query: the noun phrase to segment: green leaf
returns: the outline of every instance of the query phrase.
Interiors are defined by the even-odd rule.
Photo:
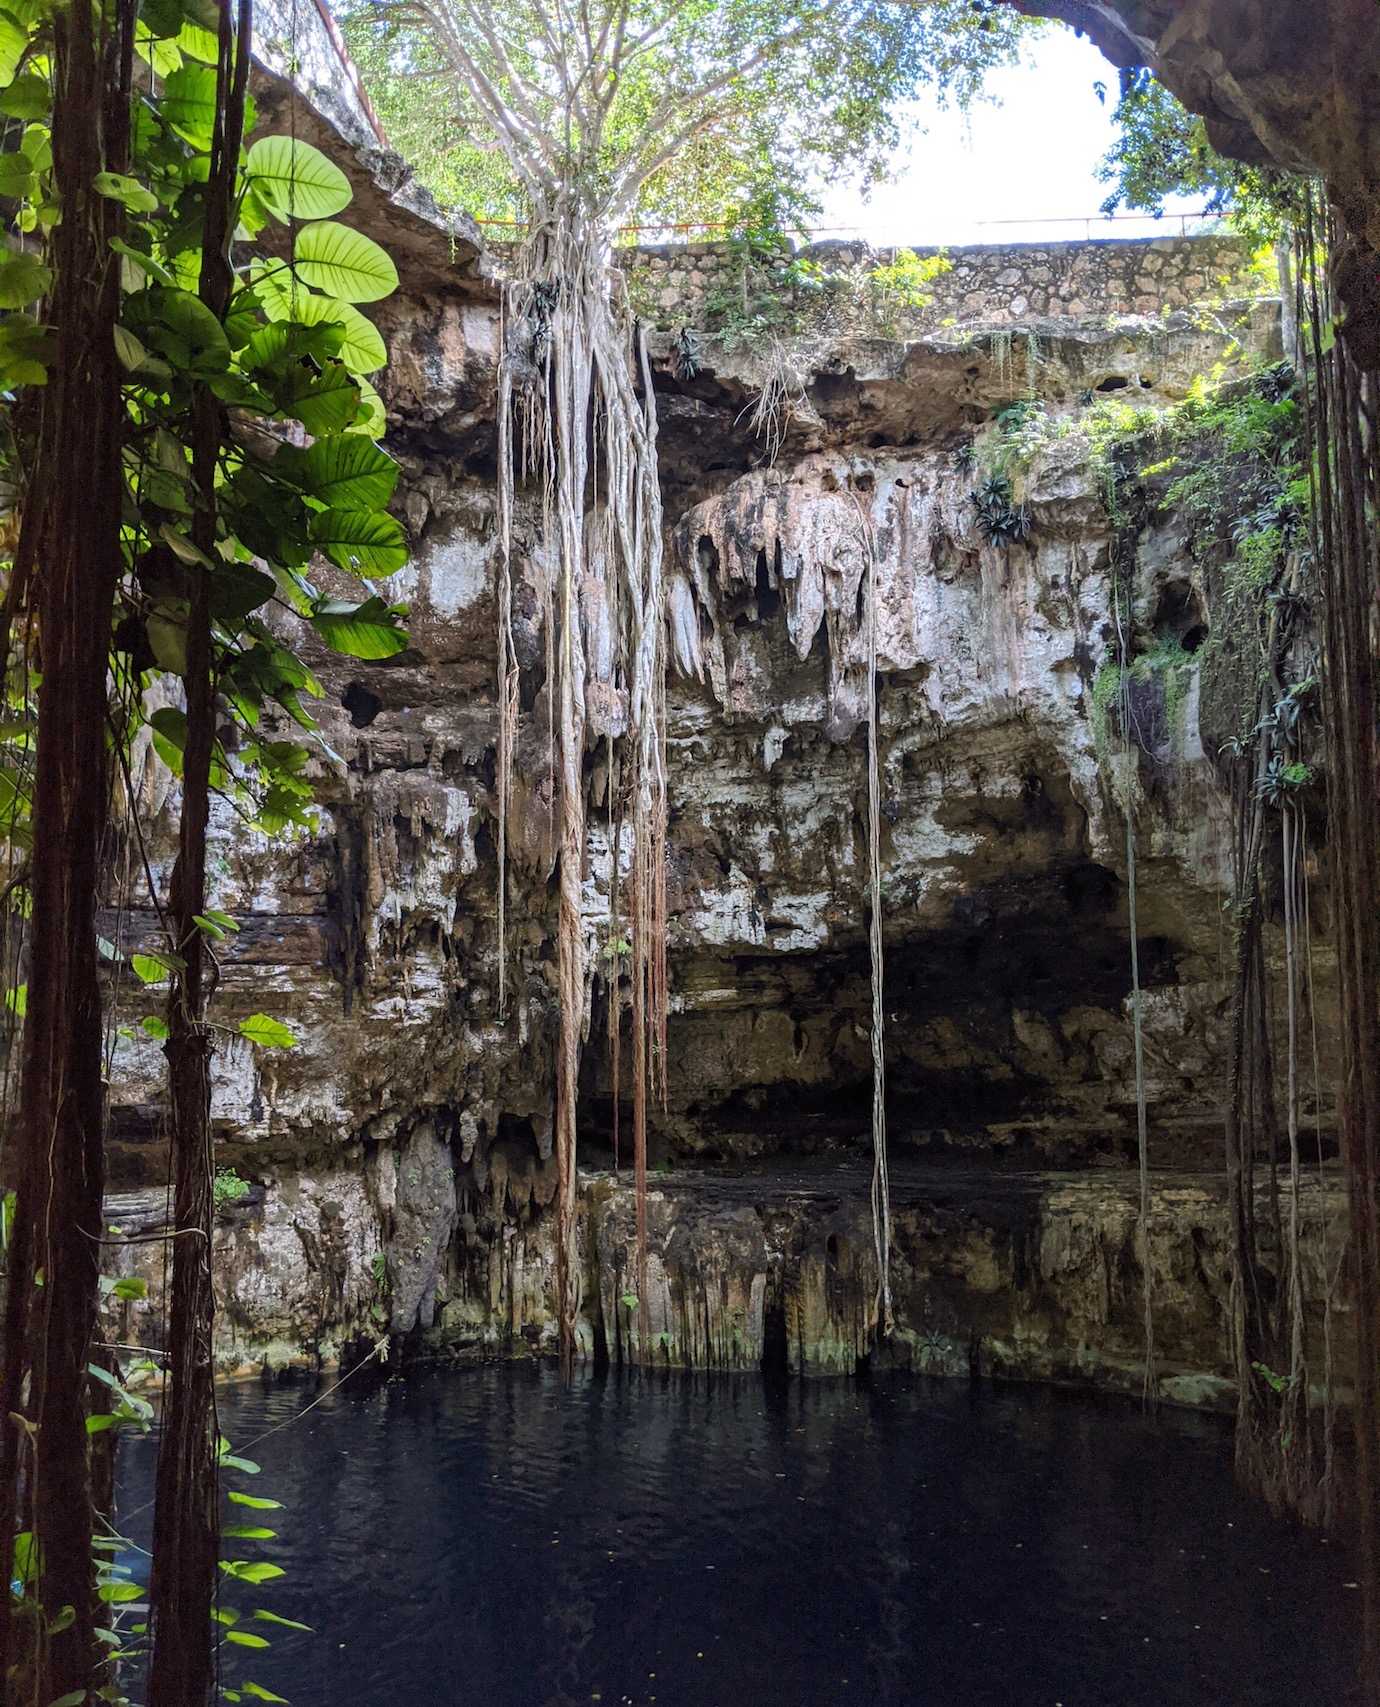
[[[159,535],[162,539],[182,562],[190,566],[199,566],[209,571],[214,571],[217,566],[191,539],[170,524],[165,523],[160,526]]]
[[[185,712],[175,707],[162,707],[152,713],[149,720],[152,729],[179,753],[184,752],[187,736],[187,721]]]
[[[176,366],[200,374],[224,371],[230,363],[231,351],[225,331],[213,313],[190,291],[153,285],[127,298],[122,319],[143,342]]]
[[[126,1276],[115,1280],[112,1289],[112,1294],[120,1299],[128,1301],[148,1299],[148,1282],[141,1276]]]
[[[228,1491],[228,1498],[231,1502],[242,1505],[248,1508],[258,1510],[283,1509],[282,1502],[265,1497],[255,1496],[233,1489]]]
[[[224,1536],[240,1539],[266,1540],[275,1538],[277,1532],[262,1526],[246,1524],[226,1525],[221,1532]]]
[[[325,220],[307,225],[299,232],[293,251],[294,263],[299,277],[323,293],[349,303],[374,302],[391,294],[398,288],[397,268],[388,253],[371,239],[337,221]]]
[[[356,574],[371,576],[392,574],[407,562],[408,550],[402,526],[394,517],[382,511],[373,512],[332,508],[313,514],[309,527],[311,542],[339,567]]]
[[[229,1466],[250,1474],[260,1474],[260,1466],[254,1462],[232,1454],[229,1442],[222,1438],[218,1448],[218,1463],[222,1466]]]
[[[286,1574],[283,1568],[263,1561],[253,1562],[219,1560],[221,1570],[236,1580],[257,1585],[280,1578]]]
[[[185,964],[180,957],[158,951],[131,955],[130,964],[137,977],[145,984],[156,984],[168,981],[173,971],[182,969]]]
[[[228,1607],[213,1607],[211,1613],[212,1620],[226,1626],[233,1626],[239,1622],[241,1614],[237,1609]]]
[[[182,54],[175,42],[155,35],[141,18],[136,25],[135,51],[157,76],[165,79],[178,70],[183,64]]]
[[[104,1603],[123,1604],[141,1600],[146,1592],[139,1584],[125,1581],[109,1581],[98,1586],[98,1598]]]
[[[31,195],[37,186],[32,162],[27,154],[21,151],[0,153],[0,196],[17,199],[22,199]]]
[[[344,329],[339,352],[341,359],[353,374],[368,374],[384,366],[387,360],[387,350],[382,338],[371,322],[353,305],[331,298],[307,294],[304,290],[293,295],[287,291],[267,295],[263,304],[270,320],[280,321],[287,320],[305,326],[337,324]]]
[[[343,172],[321,152],[309,144],[286,136],[278,135],[261,138],[249,150],[246,163],[246,178],[264,205],[280,219],[324,219],[342,211],[352,199],[352,190]]]
[[[226,1632],[225,1638],[227,1642],[254,1649],[266,1649],[272,1645],[266,1639],[250,1632],[232,1629]]]
[[[348,430],[376,439],[382,436],[387,429],[387,416],[379,394],[368,380],[360,376],[357,380],[360,391],[360,410],[354,422]]]
[[[14,309],[20,308],[44,295],[52,285],[53,272],[33,254],[9,251],[0,263],[0,308]]]
[[[311,371],[311,363],[325,364],[338,356],[344,337],[344,326],[339,324],[305,325],[296,323],[289,316],[266,325],[258,325],[246,342],[242,359],[245,367],[260,373],[267,369],[278,378],[287,376],[307,358],[306,371]],[[275,293],[270,287],[263,299]]]
[[[363,382],[353,377],[343,362],[333,359],[318,370],[302,360],[290,363],[286,373],[275,389],[276,400],[283,413],[296,418],[316,438],[341,432],[355,421],[360,409]],[[269,330],[287,330],[282,325],[276,325]]]
[[[354,435],[343,434],[318,441],[285,464],[290,479],[294,479],[306,494],[328,506],[339,510],[380,511],[392,496],[399,474],[398,464],[369,439]]]
[[[211,66],[217,65],[218,57],[218,40],[215,32],[190,21],[185,21],[182,25],[176,37],[178,47],[184,55]]]
[[[267,1622],[273,1625],[311,1633],[313,1628],[303,1623],[285,1618],[265,1609],[257,1609],[253,1614],[254,1618],[259,1621]]]
[[[116,1427],[119,1420],[113,1413],[94,1413],[88,1415],[85,1420],[85,1427],[88,1435],[93,1435]]]
[[[87,1691],[83,1688],[65,1694],[49,1703],[49,1707],[82,1707],[87,1699]]]
[[[282,1023],[262,1013],[256,1013],[240,1021],[238,1028],[241,1035],[257,1047],[272,1048],[291,1048],[296,1046],[297,1040],[294,1034]]]
[[[289,1707],[286,1699],[253,1682],[246,1681],[242,1686],[244,1695],[251,1698],[271,1703],[281,1704],[281,1707]]]
[[[46,115],[52,107],[52,93],[47,79],[34,73],[25,73],[14,79],[0,94],[0,111],[8,116],[26,119],[40,118]]]
[[[224,563],[216,566],[212,576],[210,600],[211,614],[218,621],[237,627],[250,613],[259,608],[275,595],[278,585],[272,576],[248,565]]]
[[[126,371],[133,373],[143,372],[169,378],[172,370],[167,364],[151,356],[139,339],[125,327],[116,324],[113,329],[115,347],[117,358]]]
[[[374,597],[357,606],[340,601],[330,601],[317,610],[311,619],[313,627],[331,649],[351,657],[374,660],[391,657],[406,649],[408,636],[396,626],[391,612],[381,599]]]
[[[203,64],[184,65],[166,78],[158,110],[164,120],[178,135],[198,149],[210,149],[215,119],[217,77],[214,69]]]
[[[145,1016],[141,1021],[141,1027],[149,1036],[159,1041],[166,1040],[170,1034],[169,1027],[166,1021],[157,1016]]]
[[[29,37],[28,32],[10,11],[0,11],[0,83],[7,83],[14,77],[21,59],[28,45]]]
[[[12,1577],[24,1586],[36,1581],[40,1573],[41,1548],[33,1533],[28,1530],[16,1534],[14,1540]]]
[[[158,198],[136,179],[127,175],[108,171],[99,173],[93,181],[93,186],[101,196],[120,202],[129,212],[140,213],[155,211],[159,205]]]
[[[28,986],[24,983],[5,991],[5,1005],[7,1009],[21,1019],[26,1018]]]
[[[146,620],[145,630],[156,662],[161,669],[177,675],[185,675],[187,668],[187,637],[184,604],[181,615],[175,614],[172,604],[161,604]]]

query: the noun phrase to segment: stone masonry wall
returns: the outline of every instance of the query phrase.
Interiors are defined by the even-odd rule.
[[[1035,316],[1084,317],[1102,314],[1157,314],[1208,301],[1265,295],[1276,286],[1253,268],[1250,250],[1240,239],[1226,235],[956,247],[945,250],[919,245],[913,252],[921,258],[943,253],[953,265],[928,287],[933,301],[905,318],[916,333],[959,321],[1024,322]],[[702,324],[706,299],[737,287],[742,265],[732,244],[720,242],[638,247],[618,254],[638,293],[662,322]],[[814,261],[828,273],[871,269],[895,260],[897,248],[871,249],[863,243],[831,241],[806,246],[782,257],[782,271],[792,259]]]

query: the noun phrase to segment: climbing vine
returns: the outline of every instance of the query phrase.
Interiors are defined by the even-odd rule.
[[[171,990],[167,1018],[143,1028],[167,1042],[176,1176],[171,1323],[153,1567],[151,1702],[186,1705],[206,1696],[212,1669],[210,1612],[216,1594],[218,1470],[209,1335],[212,1309],[209,1243],[213,1200],[206,1003],[230,917],[206,905],[205,828],[212,795],[268,833],[309,824],[311,748],[278,734],[279,717],[319,742],[318,727],[300,698],[322,690],[281,637],[279,621],[296,613],[326,645],[355,656],[386,657],[402,648],[399,613],[373,591],[361,602],[321,594],[306,576],[316,553],[351,575],[390,572],[406,559],[401,527],[385,512],[397,465],[374,442],[383,414],[364,374],[383,364],[375,329],[353,304],[384,296],[397,280],[378,246],[333,219],[350,200],[349,183],[329,161],[291,136],[242,141],[253,115],[248,92],[250,11],[221,12],[213,30],[194,6],[27,11],[0,29],[0,105],[30,120],[0,156],[19,211],[0,265],[0,383],[7,391],[5,473],[12,518],[6,574],[4,800],[12,869],[33,895],[28,985],[10,989],[7,1006],[25,1015],[23,1104],[6,1166],[4,1412],[15,1424],[0,1440],[0,1558],[23,1537],[33,1568],[0,1600],[0,1645],[13,1682],[43,1701],[112,1697],[93,1620],[98,1578],[91,1561],[103,1491],[90,1479],[85,1442],[98,1418],[130,1410],[118,1372],[92,1360],[104,1167],[98,955]],[[127,821],[138,837],[162,939],[139,953],[97,940],[93,924],[113,772],[125,785]],[[181,847],[167,903],[152,884],[128,766],[140,734],[181,781]],[[263,1014],[241,1022],[247,1040],[263,1046],[292,1042],[288,1031]],[[234,243],[284,227],[286,255],[248,257]],[[88,1404],[101,1380],[125,1396],[115,1413]],[[92,1094],[74,1100],[74,1061]]]

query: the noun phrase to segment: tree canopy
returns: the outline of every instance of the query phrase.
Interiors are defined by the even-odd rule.
[[[827,0],[805,7],[791,0],[525,0],[494,10],[478,0],[356,0],[344,13],[350,44],[390,135],[441,200],[487,218],[525,220],[543,185],[560,177],[606,207],[613,221],[785,224],[810,214],[822,175],[845,170],[875,182],[898,136],[897,110],[925,88],[961,104],[973,99],[989,69],[1011,61],[1030,22],[984,0]],[[436,100],[419,99],[419,84],[435,87]]]
[[[1145,68],[1128,68],[1120,73],[1120,95],[1113,115],[1120,134],[1098,168],[1098,177],[1111,188],[1102,208],[1109,215],[1123,207],[1161,216],[1168,196],[1201,195],[1206,214],[1226,214],[1244,235],[1260,243],[1279,239],[1297,212],[1298,185],[1281,174],[1224,157],[1212,148],[1203,118],[1188,111],[1169,90]]]

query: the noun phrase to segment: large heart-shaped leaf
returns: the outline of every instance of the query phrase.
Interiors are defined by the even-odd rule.
[[[342,431],[356,419],[360,405],[360,385],[341,361],[328,361],[320,370],[300,361],[288,363],[284,377],[275,390],[276,400],[284,413],[294,417],[312,434],[318,437]]]
[[[256,1013],[242,1020],[238,1028],[242,1036],[255,1045],[268,1048],[291,1048],[296,1046],[297,1040],[295,1034],[282,1023],[263,1013]],[[250,1581],[263,1580],[253,1577],[245,1577]]]
[[[346,175],[313,145],[283,135],[261,138],[249,150],[246,163],[246,177],[263,204],[280,219],[324,219],[342,211],[353,197]]]
[[[367,660],[376,660],[395,656],[407,647],[407,635],[396,626],[393,615],[381,599],[374,597],[357,606],[340,601],[331,601],[318,609],[310,620],[326,645],[345,655]]]
[[[387,349],[377,329],[357,308],[338,299],[310,294],[303,288],[294,293],[286,291],[264,296],[264,308],[270,319],[276,321],[288,320],[307,326],[338,324],[344,329],[339,352],[340,358],[353,374],[368,374],[384,366],[387,360]]]
[[[8,116],[26,119],[39,118],[48,113],[52,106],[52,91],[46,78],[33,73],[25,73],[17,78],[0,93],[0,111]]]
[[[211,67],[199,64],[185,64],[166,78],[159,109],[164,120],[176,133],[195,147],[208,149],[211,145],[216,112],[217,73]]]
[[[291,460],[290,473],[306,494],[333,508],[366,511],[383,509],[393,494],[399,474],[398,464],[372,441],[359,435],[344,434],[322,439]]]
[[[53,273],[34,254],[20,253],[8,253],[0,262],[0,308],[19,308],[43,296],[52,283]]]
[[[398,287],[398,272],[389,254],[365,235],[333,220],[324,220],[305,226],[298,235],[293,256],[299,278],[323,292],[349,303],[372,302],[388,296]]]
[[[275,595],[278,585],[272,576],[247,564],[225,562],[217,565],[211,578],[210,605],[212,617],[222,622],[237,624]]]
[[[311,542],[339,567],[353,573],[372,576],[393,574],[406,563],[408,554],[404,532],[399,522],[385,512],[333,508],[314,514],[310,526]]]
[[[223,371],[230,363],[231,349],[223,328],[209,308],[192,292],[153,285],[126,298],[124,321],[145,345],[157,351],[177,367],[200,373]]]

